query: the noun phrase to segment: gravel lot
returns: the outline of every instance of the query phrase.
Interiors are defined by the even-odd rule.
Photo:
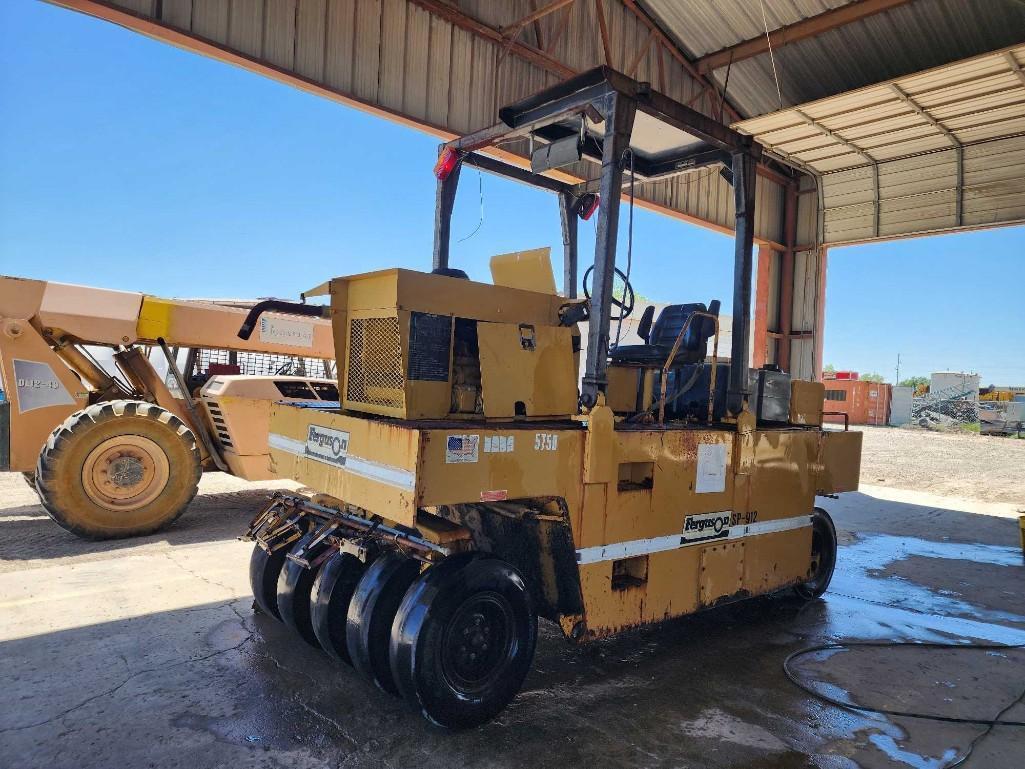
[[[1002,502],[1025,506],[1025,440],[978,435],[969,433],[941,433],[909,428],[857,426],[864,434],[861,482],[867,484],[917,490],[936,494],[990,502]]]

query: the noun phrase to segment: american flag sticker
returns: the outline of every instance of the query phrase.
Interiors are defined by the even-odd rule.
[[[479,435],[448,435],[446,441],[446,463],[477,463],[479,456]]]

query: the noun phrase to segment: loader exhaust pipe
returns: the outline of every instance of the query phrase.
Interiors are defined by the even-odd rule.
[[[241,340],[249,340],[261,315],[267,312],[279,312],[284,314],[311,317],[326,318],[329,308],[322,305],[311,305],[281,300],[264,300],[254,305],[249,311],[237,335]]]

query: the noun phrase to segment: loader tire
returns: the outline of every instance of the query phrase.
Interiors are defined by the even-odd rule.
[[[346,552],[336,552],[322,566],[315,579],[311,593],[311,620],[315,635],[321,647],[333,659],[351,666],[352,662],[346,642],[347,611],[358,583],[367,566],[356,556]]]
[[[22,475],[27,485],[34,490],[36,489],[35,476],[35,472],[23,472]]]
[[[391,672],[403,698],[433,724],[452,729],[472,728],[491,720],[516,696],[532,664],[537,638],[537,621],[528,586],[513,565],[486,553],[451,556],[423,573],[408,590],[393,623],[390,645]]]
[[[809,580],[794,587],[794,591],[802,600],[810,600],[820,597],[827,590],[832,578],[835,567],[837,554],[837,537],[835,527],[829,514],[821,508],[815,508],[812,517],[812,566]]]
[[[311,592],[322,563],[306,567],[285,557],[277,582],[277,607],[281,620],[305,641],[316,649],[320,647],[311,619]],[[298,552],[300,548],[307,547],[317,533],[312,532],[299,539],[290,549],[290,553]],[[324,552],[326,545],[321,544],[307,551],[305,558],[311,562]]]
[[[389,659],[389,642],[393,620],[408,588],[419,575],[420,563],[416,560],[393,552],[382,555],[369,566],[359,581],[348,609],[346,635],[348,651],[355,669],[367,679],[373,682],[381,689],[390,693],[397,693],[396,685],[392,677]]]
[[[121,400],[96,404],[71,415],[50,435],[39,456],[36,471],[36,487],[44,507],[53,520],[68,531],[86,539],[111,539],[150,534],[172,523],[183,513],[196,494],[201,471],[200,456],[195,436],[182,420],[167,410],[146,402]]]

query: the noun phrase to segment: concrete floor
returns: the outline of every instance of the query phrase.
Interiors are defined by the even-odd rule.
[[[787,653],[808,645],[842,639],[971,640],[1025,644],[1025,576],[1013,505],[973,503],[878,487],[824,502],[835,518],[843,541],[836,578],[824,599],[803,605],[785,597],[756,599],[583,648],[571,647],[548,626],[543,629],[535,664],[521,694],[496,722],[468,733],[443,733],[300,642],[274,621],[253,614],[247,579],[250,545],[235,541],[267,490],[214,474],[206,477],[193,508],[169,532],[140,540],[89,544],[65,533],[49,521],[19,476],[0,474],[0,766],[7,767],[366,767],[752,767],[756,768],[945,767],[954,760],[983,727],[850,714],[807,697],[786,680],[780,666]],[[990,718],[1025,690],[1025,651],[860,650],[806,658],[798,664],[803,675],[835,693],[847,692],[861,703]],[[1025,766],[1025,728],[997,727],[979,743],[965,767],[1013,769]],[[1003,718],[1025,721],[1025,704],[1017,703]]]

